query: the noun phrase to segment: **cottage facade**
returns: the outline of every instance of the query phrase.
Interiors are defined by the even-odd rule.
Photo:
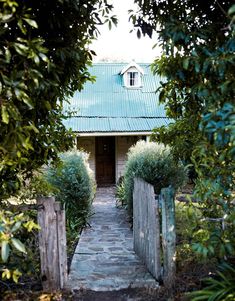
[[[95,172],[96,180],[98,185],[113,184],[123,175],[128,149],[140,139],[148,140],[153,128],[168,124],[169,120],[165,114],[164,107],[158,103],[158,96],[156,91],[160,83],[160,79],[152,75],[149,64],[138,64],[131,62],[130,64],[120,63],[100,63],[94,64],[91,68],[90,73],[96,77],[96,83],[87,83],[81,92],[76,92],[70,103],[69,108],[64,108],[78,112],[74,116],[66,120],[65,124],[67,128],[71,128],[77,135],[76,144],[78,149],[83,149],[90,154],[89,162],[91,169]]]

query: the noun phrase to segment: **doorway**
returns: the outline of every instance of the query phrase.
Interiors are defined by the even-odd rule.
[[[96,180],[98,185],[100,186],[110,184],[114,184],[115,182],[115,137],[96,137]]]

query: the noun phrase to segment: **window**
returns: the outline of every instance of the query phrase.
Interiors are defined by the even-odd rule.
[[[142,78],[144,74],[144,72],[142,68],[137,64],[134,62],[132,62],[126,66],[121,70],[120,75],[123,75],[123,85],[127,88],[134,88],[132,89],[141,88],[142,86]]]
[[[133,87],[134,87],[138,86],[139,80],[138,81],[139,77],[139,73],[137,72],[128,72],[128,86]]]
[[[137,86],[138,84],[138,72],[128,72],[128,80],[129,86]]]

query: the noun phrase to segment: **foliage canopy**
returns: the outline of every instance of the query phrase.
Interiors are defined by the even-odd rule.
[[[51,160],[57,159],[57,153],[65,150],[72,145],[72,133],[66,130],[62,122],[62,102],[76,90],[81,90],[86,80],[93,80],[87,70],[87,66],[91,63],[92,53],[88,47],[92,39],[98,35],[98,25],[106,22],[117,21],[114,17],[108,17],[112,6],[105,0],[84,0],[80,1],[72,0],[54,0],[50,1],[42,0],[36,1],[2,0],[0,4],[0,62],[1,66],[0,77],[0,197],[6,197],[18,190],[20,182],[19,171],[25,176],[34,169]]]
[[[175,119],[175,123],[168,128],[164,127],[155,130],[155,139],[166,144],[170,144],[176,156],[181,158],[188,162],[192,162],[198,175],[196,192],[198,197],[206,204],[205,217],[224,218],[228,226],[226,231],[221,227],[212,233],[205,242],[205,246],[209,247],[213,241],[217,241],[217,245],[227,246],[224,251],[230,254],[234,252],[234,223],[235,211],[233,202],[235,166],[235,40],[235,8],[234,1],[229,0],[223,1],[216,0],[202,1],[188,1],[178,0],[174,1],[134,0],[140,6],[137,12],[133,12],[131,17],[135,26],[145,34],[152,36],[153,31],[158,31],[158,43],[163,47],[163,55],[152,64],[153,72],[165,77],[166,81],[161,84],[160,91],[160,101],[165,103],[168,116]]]
[[[20,184],[38,168],[49,161],[57,159],[58,153],[67,150],[73,143],[73,134],[65,128],[62,121],[64,117],[62,103],[77,90],[81,90],[86,80],[95,80],[88,72],[87,66],[91,63],[93,53],[88,47],[90,43],[98,34],[98,26],[106,22],[110,25],[116,22],[116,18],[109,15],[112,7],[106,0],[37,0],[0,0],[0,7],[0,200],[7,198],[12,195],[20,188]],[[26,221],[27,217],[15,215],[3,210],[0,215],[0,238],[1,256],[0,260],[2,276],[8,279],[12,277],[16,282],[21,273],[18,269],[11,271],[8,267],[12,244],[19,251],[25,252],[24,246],[16,237],[10,236],[12,232],[17,236],[22,225],[31,227]]]

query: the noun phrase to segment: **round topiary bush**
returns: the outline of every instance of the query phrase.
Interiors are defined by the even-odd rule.
[[[78,151],[73,151],[71,152],[67,152],[60,155],[61,161],[56,167],[52,166],[47,170],[46,177],[47,181],[55,188],[55,192],[56,200],[59,201],[65,205],[66,215],[66,219],[69,226],[73,228],[82,226],[86,224],[90,213],[90,209],[91,203],[94,197],[96,187],[95,182],[94,176],[88,164],[88,154],[84,152]]]
[[[123,186],[124,184],[124,192],[126,204],[130,215],[132,215],[133,207],[133,198],[134,178],[139,177],[146,181],[154,186],[155,193],[159,194],[161,189],[170,185],[176,189],[183,185],[187,177],[185,169],[181,163],[174,160],[169,147],[165,147],[163,144],[159,144],[152,142],[138,141],[135,145],[130,148],[128,154],[128,159],[125,168]]]

